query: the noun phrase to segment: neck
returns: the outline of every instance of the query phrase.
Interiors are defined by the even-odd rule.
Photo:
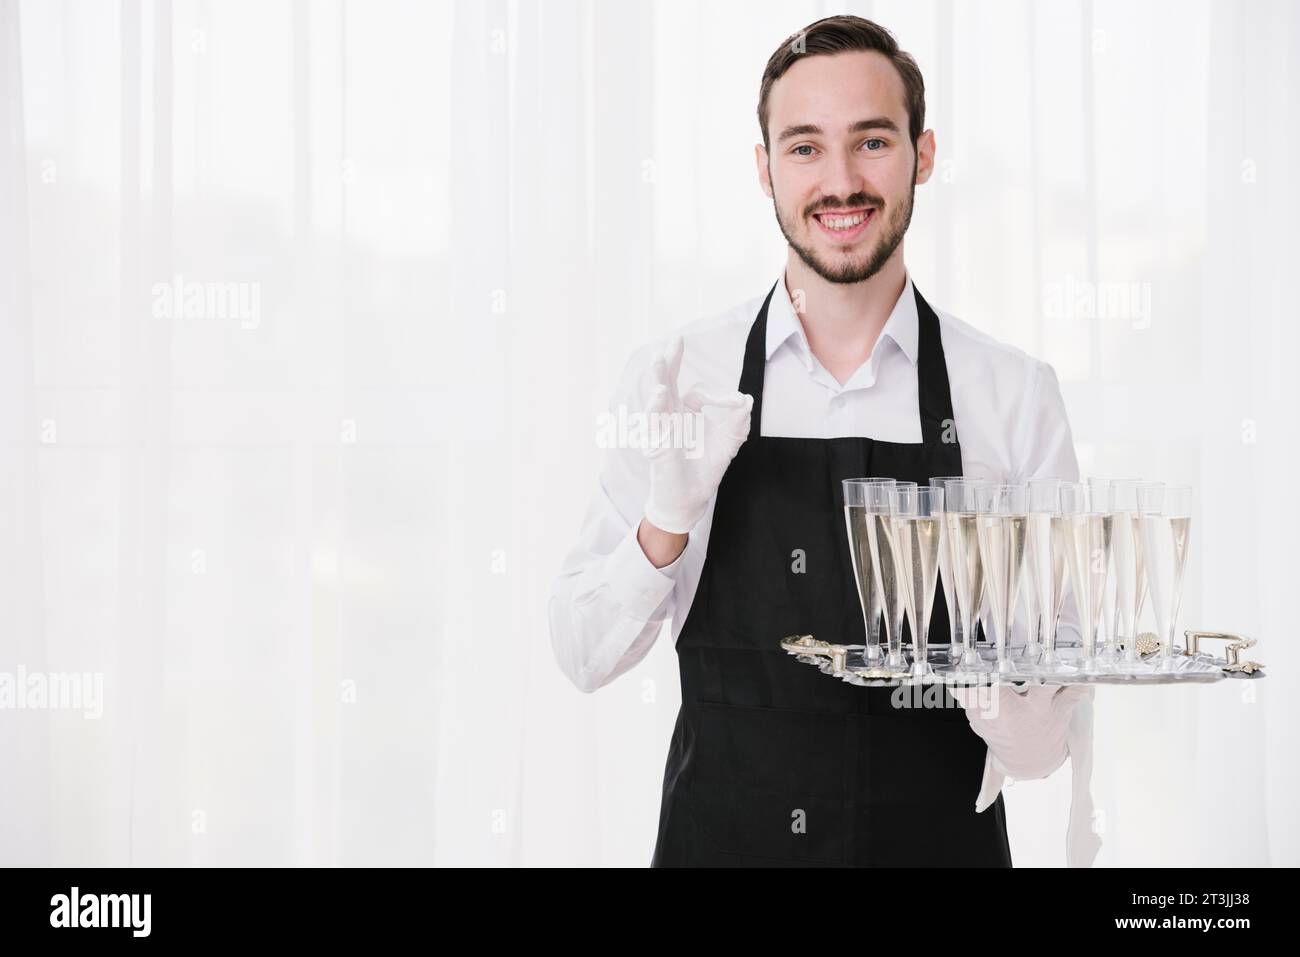
[[[833,283],[825,280],[807,266],[793,249],[789,250],[785,275],[787,288],[796,306],[802,301],[803,312],[798,315],[812,352],[826,369],[842,384],[868,359],[906,284],[903,248],[902,243],[881,269],[869,279],[856,283]],[[794,290],[803,290],[801,299],[794,295]]]

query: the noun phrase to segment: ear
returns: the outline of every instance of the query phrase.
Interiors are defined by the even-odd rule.
[[[762,144],[755,144],[755,158],[760,187],[769,198],[774,197],[769,173],[769,164],[767,151]]]
[[[934,132],[931,128],[922,133],[917,142],[917,158],[916,181],[917,185],[926,183],[932,175],[934,166],[936,146]]]

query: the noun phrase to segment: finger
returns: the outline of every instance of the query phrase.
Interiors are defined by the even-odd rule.
[[[710,406],[731,409],[749,408],[752,404],[752,397],[742,392],[720,393],[696,387],[690,390],[683,399],[683,404],[693,411],[700,411],[706,406]]]
[[[668,386],[668,377],[667,364],[664,355],[660,354],[654,360],[651,370],[651,382],[656,385]]]
[[[1069,685],[1062,686],[1053,703],[1056,707],[1067,709],[1082,701],[1093,698],[1095,694],[1095,688],[1089,685]]]
[[[668,387],[662,383],[655,386],[647,402],[645,411],[647,416],[653,421],[653,417],[670,412],[672,408],[673,397]],[[644,436],[641,448],[644,454],[651,459],[658,458],[666,454],[672,443],[666,442],[658,429],[650,428]]]
[[[953,687],[949,689],[954,698],[962,705],[971,724],[977,729],[992,721],[1005,711],[1005,688],[997,685],[975,685],[962,687]]]
[[[671,388],[676,390],[679,372],[684,352],[684,341],[680,335],[674,335],[669,341],[663,354],[667,377],[663,381]]]
[[[976,688],[953,686],[948,689],[951,696],[964,708],[969,708],[976,693]]]
[[[750,435],[751,423],[752,397],[746,395],[744,406],[726,411],[718,428],[734,441],[743,441]]]

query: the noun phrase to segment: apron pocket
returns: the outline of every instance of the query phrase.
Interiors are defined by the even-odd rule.
[[[986,746],[971,728],[962,709],[862,716],[860,730],[863,752],[856,768],[856,788],[870,799],[857,809],[858,847],[865,863],[890,866],[943,867],[973,866],[1010,867],[1004,816],[993,807],[978,815],[974,809],[983,774]]]
[[[701,701],[693,796],[700,834],[715,852],[777,861],[844,864],[848,839],[844,801],[846,768],[844,761],[846,716],[837,714],[737,706]]]
[[[858,764],[857,788],[871,796],[873,804],[890,807],[944,807],[971,814],[982,780],[986,746],[970,726],[963,709],[900,711],[893,715],[873,715],[861,721],[860,738],[864,745],[862,759]]]

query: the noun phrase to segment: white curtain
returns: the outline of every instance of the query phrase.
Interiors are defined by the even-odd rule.
[[[589,697],[569,686],[552,660],[544,608],[549,585],[574,537],[600,463],[596,420],[629,353],[649,337],[757,294],[781,266],[785,249],[753,170],[758,81],[767,55],[788,35],[829,12],[858,12],[887,25],[922,64],[939,152],[937,177],[919,190],[906,260],[930,301],[1051,362],[1061,377],[1085,474],[1189,481],[1198,491],[1183,625],[1248,632],[1271,678],[1186,688],[1102,688],[1097,697],[1098,865],[1300,864],[1293,677],[1300,659],[1291,635],[1298,511],[1291,507],[1299,334],[1287,283],[1295,258],[1298,3],[1165,0],[805,2],[194,0],[0,0],[0,672],[101,676],[102,715],[53,706],[0,709],[0,864],[647,864],[653,845],[664,759],[679,698],[673,649],[665,638],[634,672]],[[1015,863],[1062,863],[1069,771],[1007,791]]]

